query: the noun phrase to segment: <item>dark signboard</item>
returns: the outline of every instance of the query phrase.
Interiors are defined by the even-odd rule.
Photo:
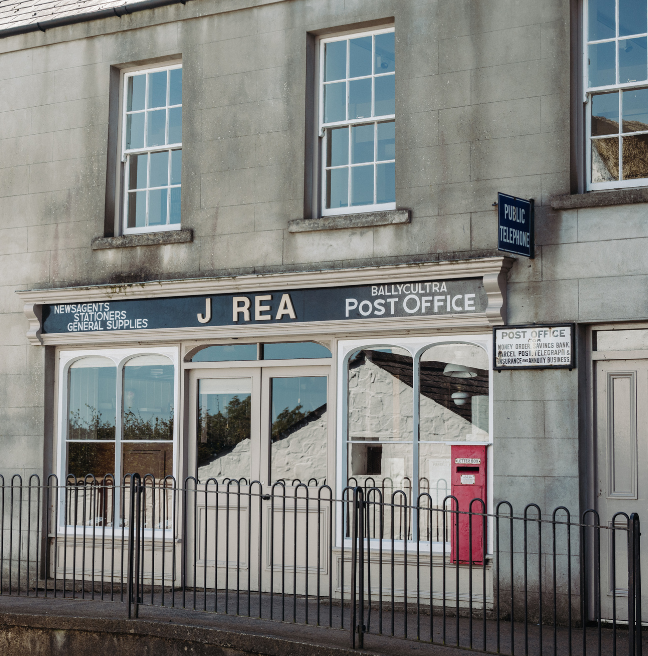
[[[489,304],[481,277],[476,278],[423,281],[400,283],[226,294],[167,297],[66,304],[43,305],[42,334],[115,331],[210,326],[235,326],[239,325],[348,320],[483,313]]]
[[[571,369],[575,367],[574,324],[563,324],[541,325],[533,324],[531,325],[519,325],[501,326],[493,329],[493,346],[494,370],[514,369],[565,368]]]
[[[498,247],[500,251],[508,252],[532,258],[534,257],[534,201],[518,198],[498,192]]]

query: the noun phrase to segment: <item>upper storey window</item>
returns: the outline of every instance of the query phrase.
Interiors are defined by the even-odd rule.
[[[588,180],[590,190],[648,185],[648,0],[587,0],[585,25],[587,46],[585,63],[588,112]]]
[[[395,209],[395,36],[393,28],[348,36],[323,39],[321,43],[320,90],[320,134],[323,138],[322,160],[322,215],[330,215],[377,210]]]
[[[124,234],[179,229],[181,218],[182,107],[182,69],[180,65],[129,73],[124,76],[123,138],[122,157],[125,184],[123,218],[123,230]]]

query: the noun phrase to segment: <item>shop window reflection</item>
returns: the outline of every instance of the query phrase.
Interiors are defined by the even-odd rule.
[[[199,384],[197,443],[197,473],[199,481],[206,482],[210,477],[220,481],[225,478],[250,479],[251,401],[252,378],[231,379],[200,379]]]
[[[279,377],[271,379],[271,475],[273,483],[280,481],[290,484],[305,483],[322,485],[326,483],[327,460],[327,378],[323,376],[307,376],[305,377]]]
[[[413,469],[413,360],[409,351],[398,347],[377,347],[356,350],[351,356],[348,366],[347,461],[347,486],[361,486],[370,491],[369,498],[374,501],[383,500],[389,505],[383,507],[379,516],[370,515],[369,533],[373,537],[394,537],[401,540],[411,536],[411,511],[406,507],[411,505],[414,491],[412,483]]]
[[[422,539],[434,541],[447,541],[449,537],[449,526],[439,521],[442,515],[434,510],[443,508],[444,501],[451,493],[451,444],[457,443],[487,442],[489,438],[489,365],[487,352],[479,345],[457,342],[430,346],[421,356],[419,369],[420,383],[419,406],[419,457],[418,468],[419,494],[423,494],[422,505],[431,511],[421,513],[419,531]],[[445,506],[451,508],[449,500]]]

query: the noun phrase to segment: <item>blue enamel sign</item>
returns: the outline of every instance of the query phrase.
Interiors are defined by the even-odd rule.
[[[534,199],[527,200],[500,193],[498,193],[498,247],[500,251],[508,252],[532,258],[534,257]]]

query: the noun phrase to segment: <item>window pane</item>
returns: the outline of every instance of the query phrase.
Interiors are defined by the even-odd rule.
[[[344,168],[328,170],[326,173],[326,196],[327,200],[326,204],[327,208],[348,207],[348,182],[349,168]]]
[[[69,369],[68,386],[69,402],[67,440],[115,440],[116,386],[116,368],[113,362],[107,358],[97,357],[87,357],[73,363]]]
[[[127,122],[126,147],[127,149],[144,147],[144,122],[145,112],[127,115]]]
[[[159,152],[151,153],[150,158],[150,164],[149,187],[155,187],[168,185],[169,154],[167,150],[163,152]]]
[[[589,87],[595,87],[607,85],[612,85],[616,83],[615,60],[615,42],[608,42],[589,46],[589,64],[588,71]]]
[[[143,477],[153,475],[157,481],[173,474],[173,443],[134,443],[124,442],[122,446],[122,475],[138,473]]]
[[[271,430],[272,434],[271,457],[271,471],[272,483],[281,480],[292,482],[297,479],[304,483],[313,478],[322,485],[325,481],[327,469],[327,377],[288,377],[271,379]]]
[[[146,75],[144,74],[133,76],[128,79],[127,107],[127,111],[143,110],[145,106],[145,93]]]
[[[619,84],[646,80],[648,75],[647,68],[648,64],[647,57],[647,41],[645,36],[640,38],[619,40]]]
[[[171,184],[181,184],[181,174],[182,152],[181,150],[175,150],[171,152]]]
[[[332,358],[331,353],[329,349],[322,345],[314,342],[298,342],[294,343],[285,343],[263,344],[263,360],[270,360],[301,359],[322,358]]]
[[[377,160],[390,160],[395,159],[395,123],[393,122],[379,123],[377,127]]]
[[[623,152],[623,179],[633,179],[648,178],[648,135],[637,135],[623,138],[622,142]]]
[[[349,119],[362,118],[366,118],[371,116],[371,78],[368,78],[349,82],[349,110],[348,115]]]
[[[182,103],[182,68],[177,69],[170,70],[170,92],[169,105],[177,105]]]
[[[628,36],[647,32],[647,5],[646,0],[619,0],[619,36]]]
[[[619,163],[618,138],[604,138],[592,140],[592,154],[591,168],[592,182],[604,182],[619,180]]]
[[[166,106],[166,97],[167,71],[162,71],[149,74],[148,104],[148,108],[162,107]]]
[[[168,191],[166,188],[149,191],[148,225],[157,225],[166,224],[167,212],[167,199]]]
[[[369,538],[392,538],[392,513],[393,511],[394,539],[403,539],[412,536],[412,511],[403,506],[412,505],[412,491],[413,454],[411,444],[364,444],[354,443],[348,445],[347,458],[347,486],[362,486],[366,488],[378,488],[381,494],[365,491],[367,500],[378,501],[381,496],[387,504],[396,503],[395,507],[386,506],[382,508],[383,518],[374,516],[372,507],[368,507]],[[394,494],[401,491],[406,494]]]
[[[648,130],[648,89],[641,89],[637,90],[622,91],[623,121],[622,132],[631,132]]]
[[[148,154],[142,155],[133,155],[129,156],[129,189],[146,188],[147,186],[147,170]]]
[[[206,362],[237,361],[252,361],[257,359],[257,344],[236,344],[234,345],[216,345],[207,347],[197,352],[192,358],[192,362]]]
[[[349,40],[349,55],[350,59],[349,72],[349,77],[353,78],[362,76],[371,75],[372,71],[372,36],[354,38]]]
[[[377,74],[391,72],[395,71],[395,32],[390,33],[375,35],[375,44],[374,73]]]
[[[170,189],[170,211],[169,224],[179,224],[181,221],[181,188],[175,187]]]
[[[476,345],[461,343],[434,346],[424,352],[420,364],[420,428],[419,437],[420,441],[487,441],[489,436],[489,386],[488,357],[485,350]]]
[[[324,89],[325,98],[324,103],[325,104],[324,111],[324,122],[328,123],[331,122],[341,121],[346,119],[346,82],[327,84]]]
[[[352,163],[374,162],[374,135],[375,125],[372,124],[358,126],[352,127],[351,151]]]
[[[616,35],[615,14],[615,0],[589,0],[589,10],[588,14],[589,32],[589,41],[612,38]]]
[[[155,111],[147,112],[148,117],[147,136],[147,146],[165,145],[165,134],[166,110],[157,110]]]
[[[143,227],[146,225],[146,191],[130,192],[129,194],[128,201],[129,201],[128,212],[128,228]]]
[[[225,477],[235,479],[250,478],[251,397],[252,381],[249,377],[238,379],[199,379],[199,397],[197,439],[197,472],[199,480],[203,482],[212,477],[220,481]]]
[[[133,358],[127,361],[123,371],[124,398],[123,423],[123,435],[125,440],[173,440],[174,404],[174,366],[168,358],[158,355],[148,355]]]
[[[375,115],[379,116],[395,114],[395,75],[389,75],[375,78]]]
[[[169,129],[168,142],[169,144],[180,143],[182,142],[182,107],[169,109]]]
[[[592,136],[606,135],[611,134],[618,134],[619,128],[619,95],[617,91],[616,93],[596,95],[592,97],[592,106],[591,129]]]
[[[351,172],[351,205],[355,206],[362,205],[370,205],[374,203],[374,168],[372,164],[369,166],[364,166],[352,167]]]
[[[348,370],[348,441],[411,441],[413,437],[413,394],[412,390],[413,372],[412,357],[405,349],[394,347],[372,347],[355,352],[349,361]]]
[[[96,479],[102,479],[107,474],[114,474],[115,470],[115,446],[114,442],[90,442],[84,443],[76,442],[71,442],[67,444],[67,474],[72,474],[78,479],[83,479],[86,475],[90,474],[94,475]],[[80,523],[81,518],[80,513],[77,523]]]
[[[395,202],[395,162],[383,164],[377,164],[376,169],[376,203],[390,203]]]
[[[336,166],[348,164],[349,136],[349,128],[345,127],[343,128],[329,129],[327,143],[327,166]]]
[[[325,81],[332,81],[346,78],[346,60],[347,40],[328,43],[325,46]]]

